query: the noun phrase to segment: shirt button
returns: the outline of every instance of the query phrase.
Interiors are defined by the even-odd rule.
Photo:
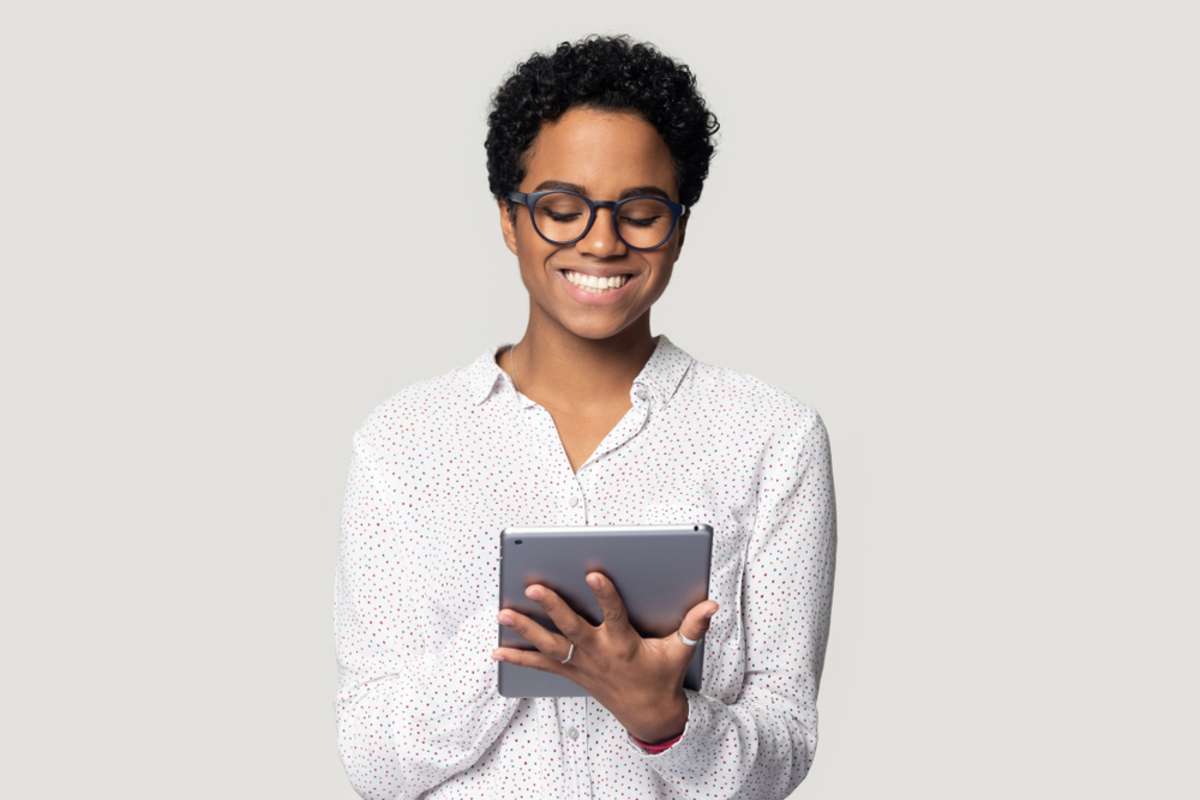
[[[570,727],[567,731],[567,735],[572,739],[577,739],[579,734],[575,727]]]
[[[578,497],[573,495],[570,499],[569,504],[573,507],[577,507],[580,501]]]

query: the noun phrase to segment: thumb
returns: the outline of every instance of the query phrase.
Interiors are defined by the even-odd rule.
[[[711,616],[718,610],[719,606],[715,601],[706,600],[691,609],[685,616],[678,631],[689,639],[698,640],[702,638],[709,629]],[[690,658],[695,648],[684,643],[675,635],[670,636],[680,650],[685,652],[686,657]]]

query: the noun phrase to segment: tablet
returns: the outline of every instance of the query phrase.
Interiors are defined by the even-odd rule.
[[[552,632],[560,632],[539,604],[523,594],[529,585],[537,582],[553,590],[590,623],[599,625],[604,615],[584,576],[592,569],[606,573],[614,583],[625,604],[633,627],[644,636],[664,636],[677,630],[688,610],[708,597],[713,530],[710,525],[689,523],[674,525],[569,526],[508,527],[501,531],[499,609],[511,608],[530,617]],[[541,670],[507,662],[498,662],[498,694],[509,697],[557,697],[588,696],[587,690],[570,680]],[[699,690],[702,676],[704,637],[695,647],[683,687]],[[512,629],[499,623],[499,646],[535,650],[534,645]]]

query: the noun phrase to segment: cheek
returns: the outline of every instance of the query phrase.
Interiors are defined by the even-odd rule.
[[[533,231],[518,229],[517,234],[517,254],[521,272],[529,279],[539,280],[544,279],[548,271],[547,262],[554,253],[556,248],[543,240]]]
[[[652,293],[655,299],[663,293],[672,277],[673,267],[673,260],[668,258],[664,258],[652,264],[651,267],[653,277],[651,285],[647,286],[645,290]]]

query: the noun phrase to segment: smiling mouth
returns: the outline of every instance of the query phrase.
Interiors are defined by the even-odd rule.
[[[621,288],[637,274],[635,273],[625,273],[604,278],[600,278],[568,269],[558,269],[564,278],[579,288],[596,293],[601,293]]]

